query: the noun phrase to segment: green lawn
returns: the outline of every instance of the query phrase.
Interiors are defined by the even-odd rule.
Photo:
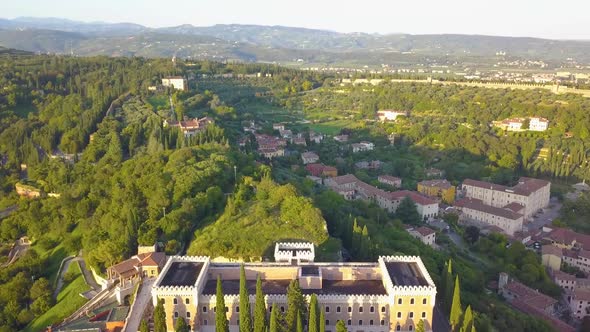
[[[309,127],[313,130],[325,134],[331,135],[335,135],[339,134],[341,129],[346,128],[353,128],[358,127],[357,121],[344,119],[342,120],[337,120],[320,123],[310,124]]]
[[[148,101],[156,110],[160,108],[169,108],[169,99],[167,95],[154,95],[150,97],[149,96]]]
[[[38,245],[34,245],[30,248],[38,253],[38,255],[43,258],[49,258],[45,267],[45,271],[48,275],[48,279],[52,285],[54,285],[61,262],[68,254],[62,244],[60,244],[53,249],[45,250]]]
[[[75,273],[76,276],[74,280],[65,286],[58,295],[56,304],[48,311],[31,322],[24,330],[26,332],[32,332],[39,331],[52,324],[59,322],[71,314],[88,301],[79,294],[89,290],[89,288],[86,284],[81,273],[79,263],[75,262],[69,265],[68,272]]]

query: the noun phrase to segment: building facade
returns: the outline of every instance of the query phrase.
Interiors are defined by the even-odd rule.
[[[166,87],[172,87],[177,90],[187,91],[188,89],[188,81],[184,78],[181,76],[170,76],[172,77],[168,77],[162,78],[162,85]]]
[[[455,187],[446,180],[442,179],[440,180],[430,180],[422,181],[417,184],[417,191],[427,196],[432,197],[438,198],[444,202],[444,203],[451,204],[454,202],[456,193]]]
[[[432,330],[433,309],[435,304],[436,288],[420,258],[416,256],[381,256],[376,263],[315,263],[301,260],[294,264],[288,257],[285,262],[244,263],[251,307],[255,307],[255,285],[257,277],[261,277],[267,311],[275,302],[282,313],[287,311],[287,287],[292,280],[297,279],[304,295],[308,300],[312,293],[317,295],[320,310],[324,310],[326,331],[334,331],[338,320],[344,321],[350,331],[382,332],[393,331],[413,331],[421,319],[424,323],[427,332]],[[180,317],[186,320],[193,331],[215,332],[216,279],[221,278],[229,324],[231,332],[239,332],[239,285],[240,263],[212,263],[208,257],[173,256],[168,262],[152,289],[152,299],[155,306],[159,298],[164,301],[168,331],[174,331],[175,320]]]
[[[490,226],[499,228],[506,234],[512,236],[518,231],[522,231],[523,225],[523,215],[504,208],[500,208],[484,204],[480,199],[463,199],[456,202],[455,205],[461,212],[460,216],[460,220],[469,223],[482,227]]]
[[[512,203],[521,204],[524,208],[521,212],[526,220],[530,219],[535,213],[549,205],[551,182],[532,178],[521,177],[516,185],[512,187],[505,186],[482,181],[467,179],[463,182],[461,189],[464,197],[477,199],[482,201],[486,205],[503,208],[510,207]]]

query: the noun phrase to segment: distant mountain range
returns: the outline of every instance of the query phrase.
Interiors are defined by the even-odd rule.
[[[174,56],[207,59],[311,64],[354,65],[394,65],[429,64],[450,65],[459,62],[465,65],[498,62],[497,52],[506,52],[502,59],[520,59],[543,60],[557,67],[572,58],[579,63],[590,63],[590,41],[563,41],[534,38],[483,36],[477,35],[431,35],[344,33],[322,30],[276,26],[240,25],[218,25],[207,27],[199,27],[188,25],[160,28],[151,28],[131,23],[81,22],[57,18],[37,18],[24,17],[13,19],[0,19],[0,46],[34,52],[88,55],[167,57]]]

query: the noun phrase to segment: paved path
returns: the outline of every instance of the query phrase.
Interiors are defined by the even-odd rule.
[[[65,258],[57,280],[57,284],[53,295],[55,299],[64,285],[63,278],[69,267],[71,263],[78,262],[83,275],[84,279],[88,286],[92,288],[95,292],[100,292],[101,288],[95,280],[92,274],[86,267],[85,261],[82,257],[78,256],[73,257],[71,256]]]
[[[152,286],[155,281],[154,277],[149,279],[144,279],[139,291],[137,294],[129,313],[128,319],[124,328],[123,332],[137,332],[144,312],[148,304],[152,299],[151,294]]]
[[[17,205],[13,205],[9,207],[8,207],[0,212],[0,219],[4,218],[8,216],[18,208],[18,206]]]

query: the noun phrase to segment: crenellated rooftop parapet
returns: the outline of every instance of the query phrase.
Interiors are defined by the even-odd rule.
[[[409,295],[429,295],[436,296],[436,287],[421,259],[419,256],[379,256],[378,263],[382,271],[383,278],[382,278],[384,286],[390,296]],[[387,269],[386,263],[392,263],[392,262],[415,263],[421,275],[425,280],[427,285],[395,285]]]
[[[210,258],[207,256],[171,256],[167,261],[164,267],[155,282],[151,292],[154,305],[156,305],[158,297],[179,296],[191,296],[196,300],[206,281],[206,272],[210,263]],[[172,265],[178,262],[187,262],[202,263],[199,273],[194,284],[192,285],[162,285],[162,282],[169,272]]]
[[[274,257],[276,262],[290,262],[293,260],[309,262],[313,262],[315,258],[315,253],[314,244],[309,242],[278,242],[275,244]]]

